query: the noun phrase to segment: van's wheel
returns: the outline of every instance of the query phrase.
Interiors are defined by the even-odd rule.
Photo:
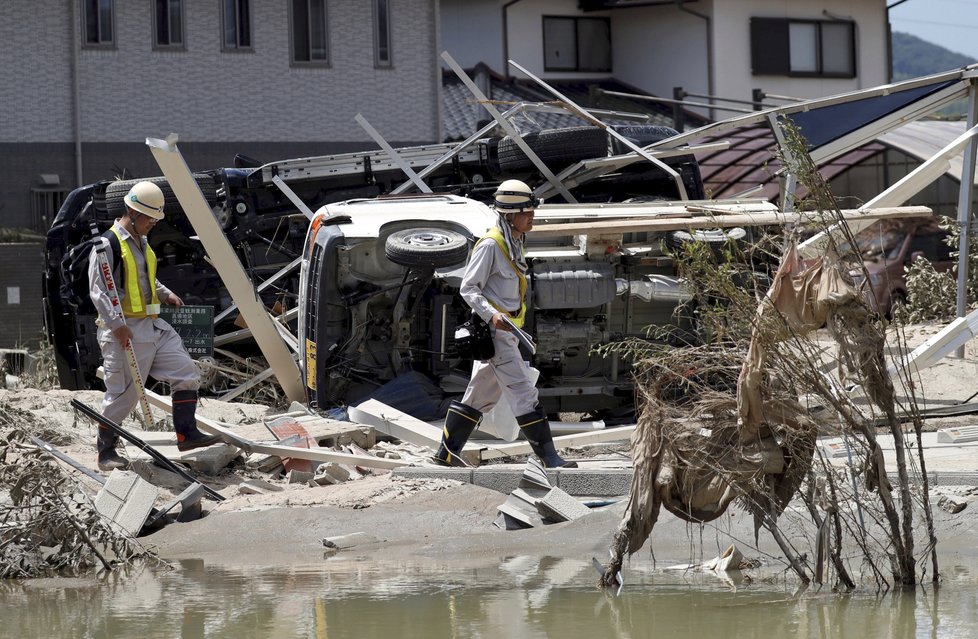
[[[125,214],[125,204],[124,199],[130,188],[138,182],[143,181],[149,181],[159,186],[164,195],[164,214],[171,214],[180,208],[179,202],[169,185],[165,177],[140,178],[139,179],[116,181],[106,186],[105,193],[105,208],[111,217],[116,218]],[[195,178],[208,204],[213,207],[217,200],[217,184],[214,176],[207,174],[195,174]]]
[[[551,171],[557,172],[580,160],[607,156],[608,148],[607,135],[604,130],[596,127],[570,127],[572,128],[551,129],[525,134],[522,138],[531,149]],[[507,136],[499,141],[497,152],[499,168],[502,173],[536,168],[533,163],[512,138]]]
[[[466,260],[468,253],[468,241],[462,234],[455,231],[438,228],[419,228],[393,232],[387,239],[385,245],[386,256],[394,263],[405,266],[424,266],[437,268],[458,265]]]
[[[684,231],[678,230],[667,233],[665,237],[666,247],[672,252],[680,251],[684,245],[692,243],[705,243],[715,255],[722,256],[724,248],[729,246],[733,249],[743,249],[746,244],[746,230],[737,226],[732,228]]]
[[[641,147],[678,135],[678,131],[672,127],[657,125],[613,125],[611,128],[634,144]],[[618,155],[633,152],[630,148],[620,140],[609,135],[612,155]]]

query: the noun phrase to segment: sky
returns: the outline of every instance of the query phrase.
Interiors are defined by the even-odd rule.
[[[892,30],[911,34],[955,52],[966,55],[978,62],[978,0],[908,0],[890,9],[890,21]],[[887,0],[887,4],[891,6],[900,0]]]

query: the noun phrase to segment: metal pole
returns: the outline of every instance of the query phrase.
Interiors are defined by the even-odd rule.
[[[673,98],[674,102],[673,111],[673,128],[679,132],[683,131],[685,123],[685,115],[682,104],[686,94],[682,87],[673,87]]]
[[[605,130],[609,136],[613,137],[672,177],[676,184],[680,200],[689,200],[687,192],[681,176],[677,171],[632,142],[612,128],[599,120],[538,77],[511,59],[509,63],[549,92],[566,105],[575,114],[596,126]]]
[[[488,112],[499,125],[512,139],[553,187],[570,203],[577,203],[576,199],[570,192],[527,144],[512,124],[501,115],[491,102],[474,83],[446,50],[440,55],[443,59],[456,74],[462,82],[477,99],[482,102]]]
[[[976,154],[978,150],[978,137],[972,137],[965,147],[962,162],[962,167],[958,206],[957,223],[959,231],[959,248],[956,310],[958,317],[965,317],[967,308],[967,294],[970,222],[972,218],[971,212],[974,195],[974,185]],[[968,122],[967,126],[969,130],[978,124],[978,86],[972,78],[968,96]],[[955,357],[964,358],[964,344],[955,351]]]
[[[366,119],[362,114],[356,113],[355,120],[371,137],[390,157],[393,162],[400,168],[414,185],[421,191],[428,194],[432,193],[430,187],[422,180],[418,176],[410,166],[394,149]]]

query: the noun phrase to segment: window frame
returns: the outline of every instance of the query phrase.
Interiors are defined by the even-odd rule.
[[[183,0],[175,0],[179,3],[180,9],[179,21],[180,25],[181,42],[174,44],[172,41],[172,26],[173,22],[169,4],[172,0],[150,0],[152,5],[152,33],[153,49],[160,51],[186,51],[186,2]],[[160,42],[158,37],[159,33],[158,29],[157,6],[161,1],[166,5],[167,18],[170,24],[170,42],[165,44]]]
[[[115,0],[81,0],[81,10],[80,14],[81,22],[81,39],[82,47],[86,49],[116,49],[116,35]],[[96,18],[99,24],[98,30],[100,39],[96,42],[89,41],[88,36],[88,19],[91,9],[90,5],[94,3],[96,6]],[[101,13],[98,6],[104,1],[109,3],[109,23],[110,37],[106,40],[101,39],[102,26]]]
[[[221,31],[220,35],[221,47],[221,51],[227,53],[254,53],[254,47],[253,11],[250,0],[220,0],[221,8]],[[233,45],[229,45],[226,39],[227,27],[229,18],[227,8],[228,1],[235,3],[234,25],[237,44]],[[247,6],[247,26],[249,43],[246,45],[241,45],[241,25],[240,14],[242,5]]]
[[[541,41],[543,45],[543,66],[545,72],[556,73],[612,73],[614,68],[612,52],[611,34],[612,34],[610,17],[600,16],[553,15],[542,15],[541,30]],[[546,28],[547,20],[571,20],[574,24],[574,68],[564,67],[547,67],[547,51]],[[585,21],[597,21],[602,22],[607,26],[608,40],[608,68],[581,68],[580,57],[580,24]]]
[[[326,54],[325,59],[312,60],[311,50],[309,53],[310,60],[298,60],[296,49],[295,16],[295,2],[302,2],[306,3],[306,11],[307,17],[310,13],[309,8],[309,3],[317,0],[289,0],[288,4],[289,24],[289,63],[291,67],[308,68],[330,68],[332,59],[331,50],[331,39],[329,35],[329,0],[321,0],[323,5],[323,31],[325,39],[324,46]],[[311,41],[311,22],[307,22],[307,41]]]
[[[390,0],[374,0],[372,3],[373,12],[374,38],[374,62],[375,68],[393,68],[393,54],[391,20],[391,4]],[[380,8],[383,3],[385,8],[386,22],[382,29],[380,23]],[[387,55],[386,60],[381,58],[381,39],[385,39],[387,47]]]
[[[856,22],[852,20],[825,20],[813,19],[750,17],[751,74],[755,76],[762,75],[773,75],[803,78],[824,78],[853,79],[858,77],[857,67]],[[791,68],[790,54],[791,48],[790,31],[792,25],[816,25],[815,52],[816,71],[796,71]],[[825,63],[823,25],[827,24],[848,26],[849,71],[824,71]]]

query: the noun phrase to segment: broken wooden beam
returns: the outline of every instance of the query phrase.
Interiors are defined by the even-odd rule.
[[[314,461],[331,462],[382,469],[389,469],[410,465],[407,461],[380,458],[368,455],[360,455],[336,452],[325,449],[309,449],[260,443],[239,436],[229,429],[216,422],[198,414],[196,418],[198,427],[204,432],[221,436],[224,441],[247,451]],[[169,398],[147,390],[146,394],[149,403],[172,414],[172,406]]]
[[[662,211],[669,216],[658,219],[653,215],[647,218],[613,219],[536,225],[528,233],[534,237],[573,235],[606,232],[624,233],[641,232],[659,232],[692,229],[706,229],[751,226],[781,225],[794,223],[819,221],[819,215],[831,221],[835,218],[832,212],[777,212],[764,211],[752,213],[719,214],[719,209],[712,210],[713,215],[697,215],[693,217],[676,217],[676,209]],[[905,206],[870,209],[847,209],[840,212],[846,221],[858,220],[873,220],[887,218],[919,217],[934,214],[928,206]],[[691,207],[690,213],[705,211],[703,207]]]

